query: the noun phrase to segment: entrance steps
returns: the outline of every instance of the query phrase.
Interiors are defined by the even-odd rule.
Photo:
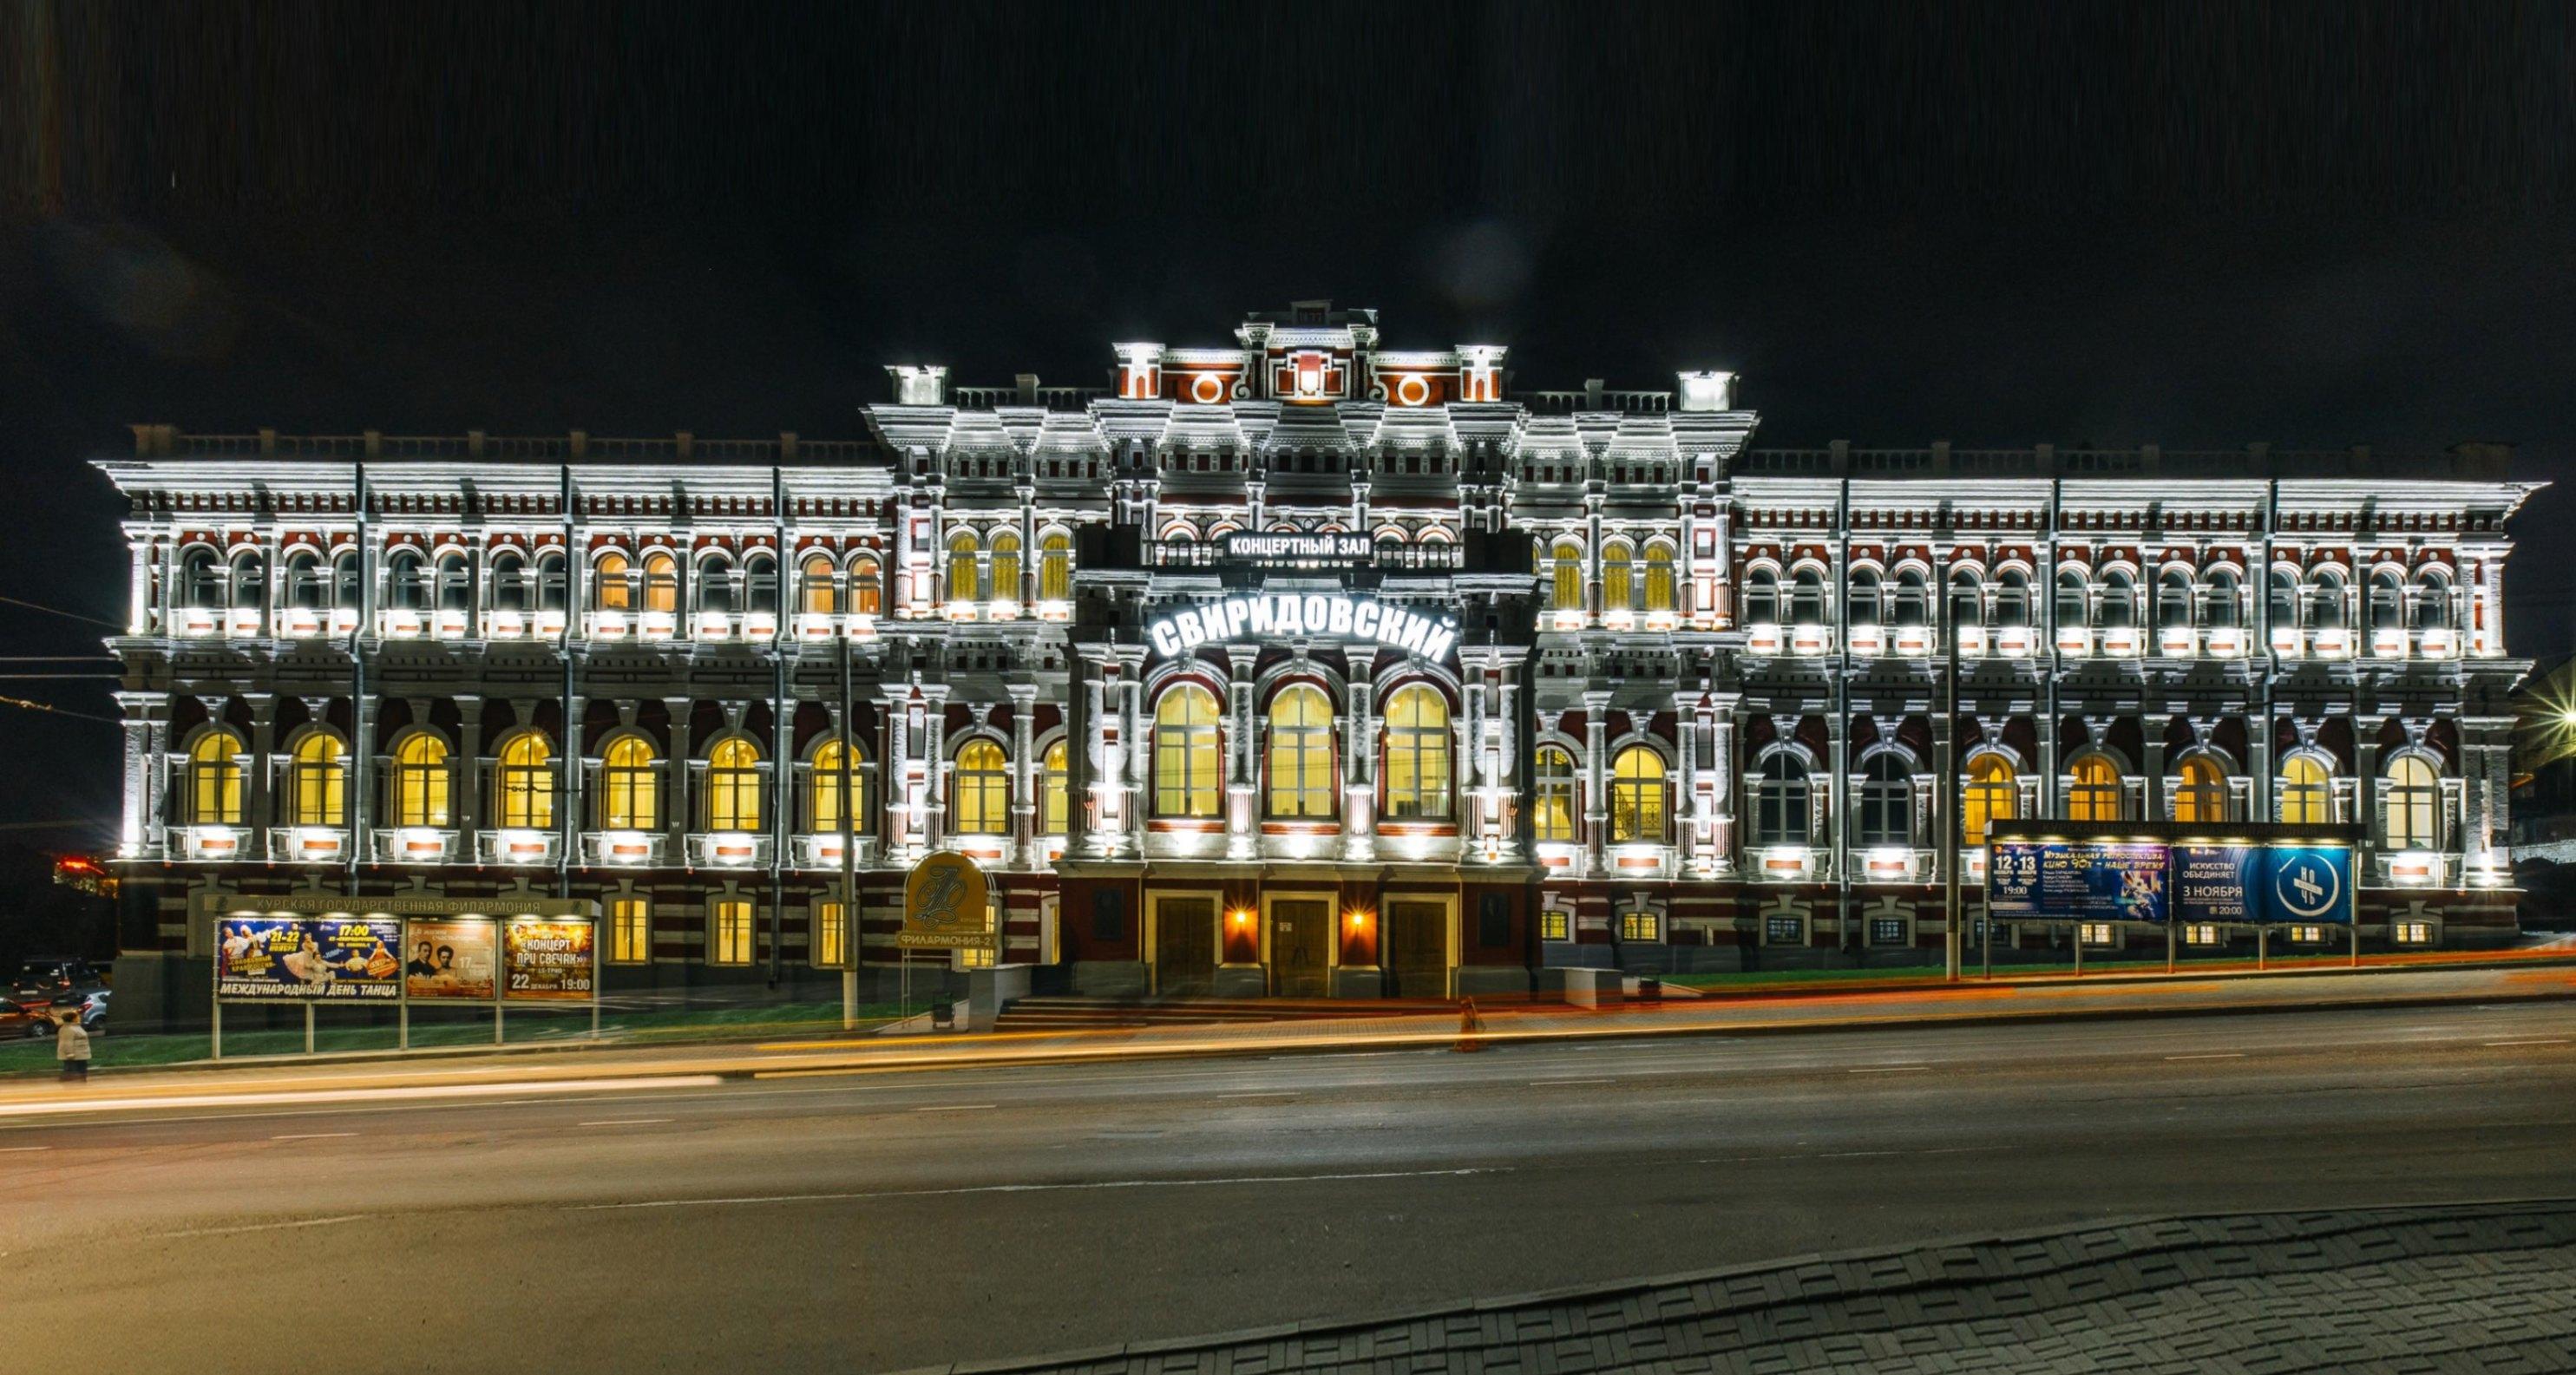
[[[1412,999],[1230,999],[1178,997],[1147,1000],[1045,995],[1017,1000],[998,1016],[994,1029],[1000,1032],[1122,1028],[1411,1016],[1458,1016],[1459,1003],[1448,1000]]]

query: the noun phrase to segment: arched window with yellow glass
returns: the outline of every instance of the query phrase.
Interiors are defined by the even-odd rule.
[[[1215,695],[1196,683],[1183,683],[1170,688],[1156,702],[1152,751],[1154,778],[1154,815],[1173,818],[1214,817],[1218,812],[1221,743]]]
[[[972,603],[981,599],[978,584],[978,543],[972,531],[960,531],[950,536],[945,582],[946,600],[951,603]]]
[[[1583,580],[1583,549],[1579,542],[1569,539],[1555,542],[1551,569],[1551,608],[1558,611],[1580,611],[1584,609]]]
[[[2332,823],[2331,772],[2325,762],[2313,754],[2295,753],[2283,760],[2277,782],[2276,810],[2279,821],[2286,824],[2319,825]]]
[[[1070,830],[1070,799],[1067,742],[1060,737],[1047,746],[1042,755],[1040,779],[1040,834],[1066,836]]]
[[[814,748],[809,759],[806,790],[806,832],[813,834],[840,833],[846,826],[855,831],[865,829],[867,785],[864,770],[864,755],[852,752],[839,738],[827,738]],[[860,804],[855,811],[845,811],[845,799],[855,796]]]
[[[660,828],[660,795],[657,750],[641,735],[627,734],[610,741],[602,756],[601,786],[598,804],[600,829],[653,831]]]
[[[991,600],[999,602],[1018,602],[1021,598],[1021,544],[1017,533],[1005,531],[995,535],[991,543]]]
[[[240,737],[227,728],[215,727],[202,733],[188,751],[188,775],[189,823],[203,825],[239,825],[243,823],[242,777],[240,757],[244,747]]]
[[[289,805],[294,826],[345,826],[346,751],[338,738],[317,728],[298,742],[292,752]]]
[[[951,777],[949,806],[952,832],[961,835],[1003,835],[1009,833],[1009,777],[1006,757],[1001,747],[991,739],[971,739],[958,749]]]
[[[596,610],[623,612],[631,610],[634,604],[631,562],[623,552],[611,551],[601,555],[595,563],[592,584],[592,605]]]
[[[2380,796],[2380,842],[2387,849],[2438,849],[2441,845],[2439,776],[2433,764],[2420,755],[2406,754],[2393,759],[2386,769]]]
[[[1384,732],[1386,816],[1391,820],[1450,818],[1451,760],[1450,714],[1447,702],[1435,688],[1419,683],[1399,689],[1387,703]]]
[[[1332,712],[1328,697],[1312,684],[1292,684],[1273,697],[1268,714],[1267,776],[1268,780],[1268,815],[1281,818],[1328,818],[1335,815]]]
[[[762,829],[762,782],[760,749],[749,738],[737,735],[722,738],[709,747],[704,805],[708,832],[756,832]]]
[[[1670,613],[1676,609],[1676,581],[1674,545],[1662,540],[1654,540],[1645,545],[1644,608],[1648,613]]]
[[[2206,755],[2191,755],[2180,761],[2177,785],[2173,801],[2173,819],[2178,822],[2214,823],[2231,820],[2228,775],[2217,760]]]
[[[2069,764],[2066,803],[2066,819],[2076,821],[2117,821],[2122,819],[2123,790],[2121,769],[2110,759],[2098,752],[2078,756]]]
[[[1536,840],[1546,842],[1572,842],[1576,837],[1575,820],[1578,814],[1576,769],[1573,755],[1562,746],[1547,745],[1537,749],[1533,762],[1533,835]]]
[[[1988,828],[1995,822],[2012,820],[2017,816],[2018,788],[2013,765],[2001,754],[1985,753],[1970,759],[1962,808],[1962,838],[1964,846],[1977,847],[1985,845]]]
[[[1040,544],[1039,597],[1042,601],[1067,602],[1071,598],[1072,544],[1070,536],[1062,531],[1051,531],[1043,537]]]
[[[646,556],[643,562],[644,578],[644,610],[656,613],[676,613],[679,603],[679,577],[677,560],[666,551],[656,550]]]
[[[1666,839],[1667,803],[1667,765],[1660,754],[1645,745],[1631,745],[1614,755],[1611,785],[1610,840],[1614,843],[1661,843]]]
[[[1602,557],[1603,605],[1606,612],[1623,612],[1633,610],[1635,586],[1633,557],[1630,547],[1623,541],[1611,541],[1604,546]]]
[[[850,564],[846,606],[852,614],[871,617],[883,614],[884,595],[879,561],[873,557],[861,556]]]
[[[405,737],[396,748],[393,764],[391,820],[397,826],[446,827],[451,821],[451,772],[448,746],[442,738],[423,730]]]
[[[829,554],[817,552],[806,556],[800,563],[800,610],[807,614],[826,615],[838,613],[840,604],[835,585],[835,566]]]
[[[516,829],[550,829],[555,823],[556,778],[550,741],[539,731],[523,730],[505,739],[497,755],[496,814],[499,826]]]

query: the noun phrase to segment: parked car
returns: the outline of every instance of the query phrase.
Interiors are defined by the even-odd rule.
[[[99,990],[85,996],[81,1004],[80,1019],[83,1029],[93,1035],[103,1034],[105,1021],[108,1015],[110,993],[106,990]]]
[[[16,1036],[31,1039],[50,1037],[55,1034],[57,1027],[52,1006],[49,1002],[0,997],[0,1037]]]
[[[97,963],[81,957],[62,955],[33,956],[22,960],[13,986],[20,989],[55,989],[67,984],[77,991],[86,992],[108,986],[107,970]]]

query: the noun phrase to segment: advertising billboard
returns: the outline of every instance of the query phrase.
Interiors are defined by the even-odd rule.
[[[2269,921],[2350,925],[2354,922],[2355,899],[2352,875],[2352,850],[2337,846],[2276,846],[2266,853],[2263,884]]]
[[[405,997],[414,1000],[493,1000],[496,987],[496,928],[491,919],[415,919],[405,922]]]
[[[329,916],[292,917],[229,915],[218,924],[216,972],[218,997],[254,1000],[392,1000],[400,996],[402,967],[400,956],[401,923],[384,918]]]
[[[896,942],[902,948],[997,949],[988,881],[982,870],[970,857],[952,852],[938,852],[921,859],[907,879],[902,927]]]
[[[2052,841],[1994,843],[1989,871],[1989,903],[1995,915],[2098,921],[2164,922],[2168,916],[2166,847],[2159,844]]]
[[[589,1001],[595,991],[594,925],[587,921],[565,921],[520,917],[504,923],[504,968],[507,998],[514,1000],[548,1000]]]
[[[2178,844],[2172,847],[2173,917],[2184,924],[2245,923],[2261,919],[2263,848],[2238,844]]]

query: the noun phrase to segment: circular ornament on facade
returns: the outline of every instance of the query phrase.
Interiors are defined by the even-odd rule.
[[[1418,374],[1405,375],[1397,384],[1396,395],[1400,403],[1409,406],[1419,406],[1427,401],[1429,388],[1426,380]]]
[[[1191,384],[1191,395],[1193,400],[1201,404],[1216,404],[1223,398],[1224,384],[1216,374],[1203,373],[1195,376]]]

